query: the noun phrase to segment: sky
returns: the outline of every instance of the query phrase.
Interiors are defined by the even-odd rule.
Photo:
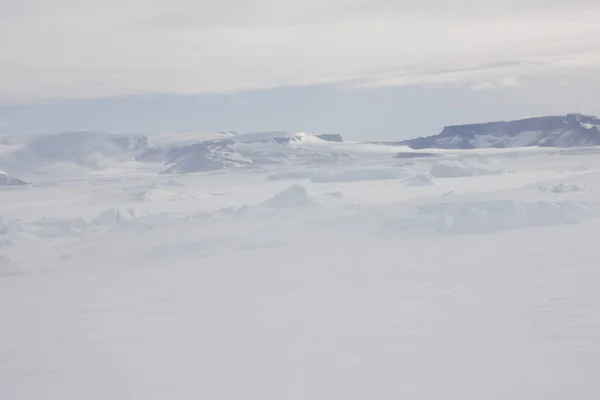
[[[276,129],[340,134],[352,139],[391,140],[438,133],[444,125],[573,112],[600,114],[600,103],[596,99],[600,81],[600,1],[568,0],[331,0],[105,0],[96,2],[76,0],[0,0],[0,134],[50,133],[68,130],[105,130],[117,133],[146,133],[172,131],[234,130],[241,132]]]

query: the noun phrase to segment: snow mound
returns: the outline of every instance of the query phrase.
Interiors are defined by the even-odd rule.
[[[158,201],[163,200],[163,201],[171,199],[173,196],[171,192],[165,190],[154,188],[155,189],[150,189],[137,194],[136,197],[138,200],[145,201]]]
[[[114,226],[123,223],[131,222],[140,216],[136,210],[132,208],[111,208],[106,210],[101,213],[91,221],[91,225],[106,226]]]
[[[7,257],[1,254],[0,255],[0,277],[4,277],[16,275],[23,273],[24,272],[20,269],[16,267],[11,264],[11,260]]]
[[[560,194],[560,193],[577,192],[581,192],[584,190],[577,185],[572,185],[562,182],[549,187],[544,185],[539,185],[538,188],[540,192],[550,192]]]
[[[262,204],[263,207],[278,209],[279,208],[295,208],[307,206],[313,204],[306,189],[302,185],[295,184],[284,190],[263,203]]]
[[[431,167],[430,174],[435,178],[445,178],[466,177],[470,177],[482,175],[491,175],[504,173],[504,170],[500,168],[485,168],[473,165],[449,164],[436,164]]]
[[[173,180],[168,180],[170,181],[163,182],[162,185],[170,187],[182,187],[185,185],[177,181]]]
[[[83,218],[71,219],[65,219],[43,218],[32,224],[34,230],[32,233],[41,238],[55,238],[65,236],[79,236],[83,234],[88,224]]]
[[[435,184],[435,179],[433,175],[429,174],[416,174],[415,176],[408,180],[407,186],[431,186]]]
[[[229,207],[223,208],[219,210],[220,213],[226,215],[238,216],[242,216],[246,214],[250,211],[250,208],[246,205],[242,205],[244,206],[236,207],[233,206]]]
[[[195,172],[206,172],[215,171],[226,168],[231,165],[233,166],[235,163],[222,162],[215,158],[202,152],[198,152],[181,158],[175,164],[164,171],[160,174],[183,174]]]
[[[0,246],[10,240],[8,238],[14,234],[23,230],[22,224],[20,222],[0,214]]]
[[[297,180],[304,179],[310,179],[320,173],[313,172],[309,171],[289,171],[287,172],[283,172],[272,174],[268,176],[268,180],[288,180],[299,179]]]
[[[326,194],[328,197],[340,200],[344,198],[344,196],[342,192],[340,191],[337,191],[333,192],[326,193]]]
[[[577,192],[583,191],[582,190],[579,186],[575,185],[569,185],[564,183],[560,183],[556,185],[551,189],[551,192],[556,193]]]
[[[600,217],[600,203],[593,202],[585,203],[568,201],[562,202],[546,202],[526,203],[510,200],[502,200],[498,201],[488,201],[473,203],[442,203],[432,204],[419,208],[416,216],[395,220],[384,225],[384,231],[432,229],[445,234],[473,234],[528,227],[536,227],[566,224],[573,224]]]
[[[0,186],[15,186],[26,185],[27,183],[21,180],[14,177],[3,171],[0,171]]]

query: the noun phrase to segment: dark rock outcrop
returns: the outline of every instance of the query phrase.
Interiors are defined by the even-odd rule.
[[[437,148],[451,149],[499,148],[541,146],[546,147],[580,147],[600,145],[600,118],[578,114],[568,114],[564,116],[551,116],[531,118],[519,120],[462,125],[448,126],[438,135],[408,140],[400,143],[415,149]]]
[[[319,135],[315,135],[319,138],[326,141],[337,142],[343,142],[343,139],[341,135],[339,134],[321,134]]]

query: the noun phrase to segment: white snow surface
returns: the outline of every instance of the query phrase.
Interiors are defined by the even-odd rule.
[[[163,164],[131,162],[120,156],[96,169],[64,163],[64,151],[45,158],[44,168],[21,168],[28,185],[0,189],[0,398],[13,400],[158,399],[383,399],[450,400],[563,399],[596,400],[600,391],[600,275],[597,233],[600,229],[600,160],[597,148],[440,151],[436,159],[416,158],[401,166],[388,146],[327,142],[301,134],[286,144],[238,142],[242,145],[284,150],[278,162],[253,169],[227,169],[183,175],[161,175]],[[313,160],[315,147],[319,152],[349,155],[331,159],[327,166]],[[84,161],[87,145],[70,148]],[[98,145],[94,151],[107,155],[115,149]]]
[[[465,177],[481,175],[490,175],[503,173],[503,170],[498,168],[491,168],[484,166],[466,164],[456,163],[442,163],[431,166],[430,175],[436,178],[446,178]]]
[[[305,187],[297,184],[295,184],[270,198],[262,204],[264,207],[276,209],[285,208],[295,208],[307,206],[312,204],[309,194]]]
[[[410,186],[430,186],[435,184],[435,179],[433,175],[429,174],[416,174],[416,175],[409,179],[407,184]]]
[[[373,181],[378,180],[394,180],[411,177],[413,173],[410,169],[399,167],[388,167],[384,168],[362,168],[344,169],[333,172],[330,170],[299,170],[276,173],[269,176],[269,180],[303,179],[307,179],[315,183],[348,182]]]

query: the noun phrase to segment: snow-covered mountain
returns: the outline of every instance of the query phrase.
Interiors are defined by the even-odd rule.
[[[68,132],[52,135],[44,135],[36,137],[29,145],[26,150],[42,159],[55,160],[75,160],[85,162],[87,157],[97,154],[108,156],[112,156],[125,153],[140,153],[150,148],[147,136],[113,135],[101,132],[94,132],[84,131],[82,132]]]
[[[286,161],[300,163],[320,164],[335,162],[347,156],[343,151],[339,151],[330,146],[331,142],[343,142],[340,135],[314,135],[309,133],[259,132],[240,135],[226,139],[203,141],[189,145],[172,147],[167,154],[166,163],[168,167],[162,172],[169,174],[180,174],[234,168],[248,168],[281,163]]]
[[[120,163],[141,157],[155,148],[149,144],[148,136],[141,135],[122,135],[88,131],[77,131],[54,134],[33,136],[12,136],[4,137],[0,144],[0,167],[14,172],[27,172],[39,170],[51,166],[68,163],[81,167],[100,169],[109,164]]]
[[[73,171],[101,170],[127,164],[127,168],[136,168],[136,164],[149,166],[167,174],[176,174],[242,168],[255,168],[260,166],[290,162],[296,164],[330,163],[345,158],[345,149],[340,147],[348,146],[339,134],[326,134],[294,133],[278,131],[241,134],[230,132],[169,133],[148,135],[131,135],[89,131],[78,131],[34,136],[15,135],[0,137],[0,168],[19,174],[29,174],[43,171],[68,168]]]
[[[517,120],[452,126],[448,126],[438,135],[413,139],[397,143],[416,149],[434,148],[449,149],[497,148],[538,146],[547,147],[580,147],[600,145],[600,118],[578,114],[568,114],[561,116],[547,116]]]
[[[439,151],[421,151],[421,149],[471,149],[539,146],[554,147],[576,147],[600,145],[600,118],[578,114],[568,114],[563,116],[549,116],[510,121],[452,126],[447,126],[439,135],[396,142],[345,142],[340,134],[318,134],[276,131],[239,134],[232,132],[204,132],[127,135],[88,131],[67,132],[48,135],[29,136],[17,135],[0,137],[0,170],[7,170],[30,181],[28,174],[67,168],[74,173],[123,167],[131,169],[149,166],[147,170],[167,174],[180,174],[228,169],[251,169],[274,164],[302,166],[346,163],[353,157],[366,161],[370,158],[391,158],[404,159],[441,156]]]
[[[3,171],[0,171],[0,186],[15,186],[26,185],[27,183],[21,180],[14,177]]]
[[[600,145],[600,119],[578,114],[568,114],[564,116],[549,116],[512,121],[453,126],[446,127],[439,135],[396,142],[345,142],[339,134],[317,134],[279,131],[238,134],[234,132],[183,133],[169,133],[154,135],[123,135],[100,132],[68,132],[50,135],[5,137],[0,139],[0,168],[28,179],[30,173],[66,168],[76,172],[124,167],[128,169],[147,168],[148,172],[167,174],[181,174],[222,170],[262,168],[269,165],[281,165],[282,167],[345,164],[356,158],[368,163],[369,158],[390,158],[403,159],[439,157],[440,151],[424,151],[420,149],[465,149],[539,146],[554,147],[575,147]]]

